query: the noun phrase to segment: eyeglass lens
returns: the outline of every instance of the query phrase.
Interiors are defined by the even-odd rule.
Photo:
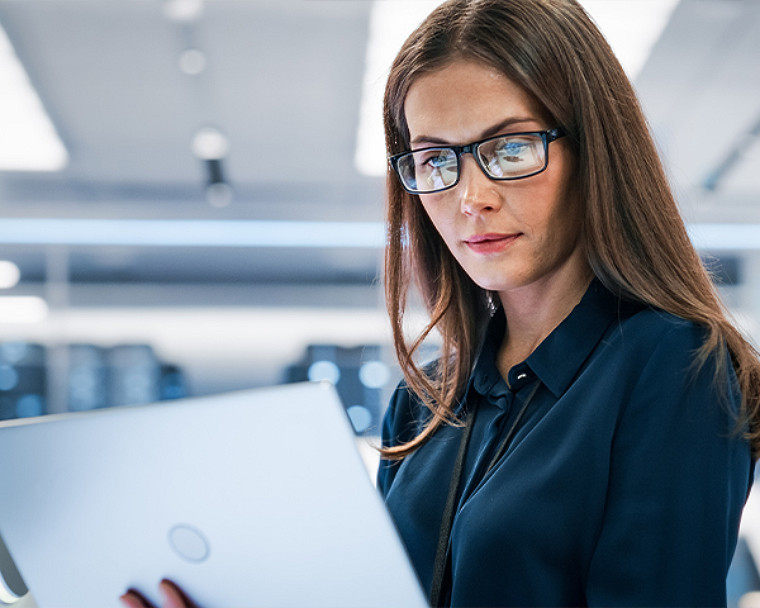
[[[480,143],[476,149],[480,165],[490,177],[498,179],[514,179],[526,176],[542,170],[545,166],[546,159],[544,139],[538,134],[499,137]],[[399,158],[397,164],[399,174],[406,188],[420,192],[429,192],[449,187],[457,181],[459,174],[459,163],[456,152],[451,148],[430,148],[409,153]]]

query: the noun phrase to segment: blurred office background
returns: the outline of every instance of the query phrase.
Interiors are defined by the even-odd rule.
[[[214,393],[311,378],[335,380],[359,435],[376,435],[383,405],[399,377],[390,348],[381,284],[384,159],[379,98],[390,59],[403,39],[436,2],[409,0],[0,0],[0,419]],[[694,241],[714,274],[730,310],[757,344],[760,324],[760,0],[589,0],[584,3],[609,38],[639,92]]]

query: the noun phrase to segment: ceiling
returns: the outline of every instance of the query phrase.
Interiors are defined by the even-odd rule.
[[[267,220],[348,222],[382,222],[383,179],[361,175],[353,166],[371,2],[367,0],[208,0],[197,20],[177,21],[166,18],[167,1],[155,0],[0,0],[0,21],[70,153],[69,164],[55,173],[0,173],[0,216],[8,222],[14,218],[170,220]],[[635,83],[675,184],[686,218],[691,222],[760,223],[760,145],[740,145],[760,122],[760,0],[682,0]],[[137,246],[116,240],[112,245],[40,245],[53,240],[41,234],[39,241],[18,245],[0,237],[0,257],[14,260],[22,269],[24,289],[39,288],[47,275],[70,280],[72,301],[93,295],[95,286],[120,287],[120,301],[138,305],[157,289],[194,287],[187,297],[203,299],[197,285],[215,285],[215,298],[251,302],[267,287],[292,285],[371,287],[375,287],[381,249],[373,245],[355,247]],[[231,147],[222,167],[235,195],[227,207],[213,207],[205,198],[206,167],[190,149],[195,132],[210,125],[225,133]],[[195,76],[179,70],[180,55],[189,48],[203,51],[207,68]],[[712,190],[702,186],[717,171],[720,178]],[[358,295],[357,303],[377,300]],[[175,290],[174,303],[185,297]]]
[[[4,217],[134,219],[381,221],[383,180],[359,176],[353,165],[370,3],[320,0],[216,1],[206,3],[200,19],[182,23],[166,18],[163,2],[147,0],[47,0],[15,1],[0,1],[0,20],[70,153],[70,161],[63,171],[51,173],[0,173],[0,212]],[[71,283],[239,284],[244,283],[370,283],[377,274],[378,250],[367,246],[354,249],[233,247],[67,246]],[[222,167],[235,195],[227,208],[215,208],[205,199],[206,167],[190,149],[195,132],[210,125],[226,134],[231,149]],[[0,255],[18,262],[26,281],[45,280],[47,251],[38,245],[0,245]],[[177,65],[183,50],[200,48],[207,58],[207,68],[199,75],[184,74]]]
[[[662,151],[686,219],[693,222],[734,222],[742,224],[760,222],[760,142],[756,142],[760,129],[760,3],[756,0],[682,0],[636,83],[657,141]]]

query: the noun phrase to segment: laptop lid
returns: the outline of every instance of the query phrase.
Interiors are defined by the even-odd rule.
[[[393,526],[359,456],[351,428],[334,388],[326,384],[305,383],[155,404],[0,422],[0,532],[39,608],[118,606],[118,597],[129,587],[137,587],[157,603],[156,584],[163,576],[177,581],[201,606],[324,607],[423,606],[427,605]]]

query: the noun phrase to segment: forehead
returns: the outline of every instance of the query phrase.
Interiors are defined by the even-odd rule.
[[[498,124],[513,119],[532,123],[536,129],[541,122],[543,113],[535,99],[519,85],[495,69],[481,63],[461,60],[449,64],[439,69],[420,76],[410,87],[405,100],[404,109],[411,141],[423,137],[432,137],[449,141],[467,141]]]

